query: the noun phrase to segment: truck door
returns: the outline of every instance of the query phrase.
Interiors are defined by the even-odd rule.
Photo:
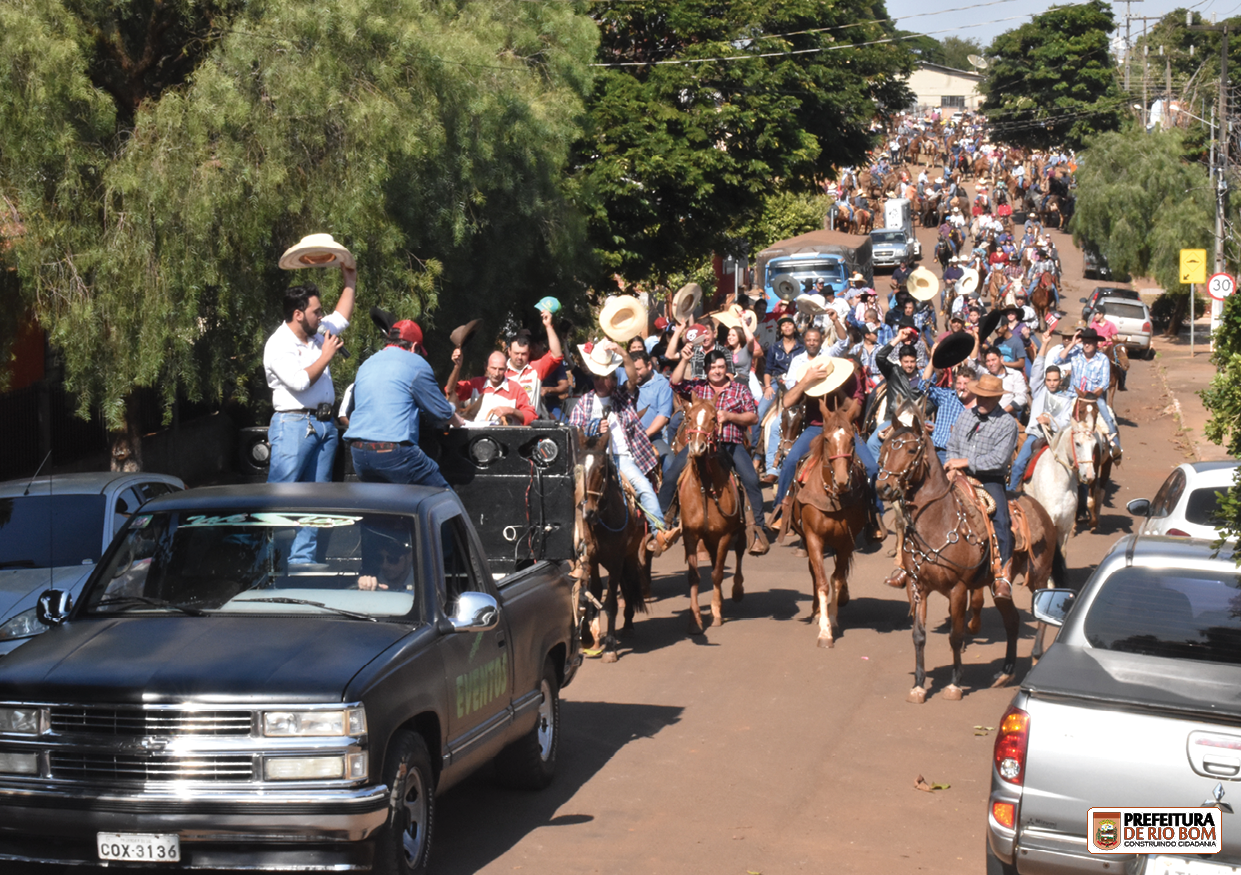
[[[492,755],[503,744],[505,728],[511,720],[512,680],[511,652],[506,619],[502,612],[499,624],[488,632],[447,633],[439,640],[447,675],[448,707],[447,711],[449,752],[453,762]],[[496,595],[495,588],[474,561],[463,517],[453,510],[450,515],[432,515],[432,523],[439,526],[435,541],[440,553],[443,589],[440,595],[446,611],[451,614],[461,593],[473,591]]]

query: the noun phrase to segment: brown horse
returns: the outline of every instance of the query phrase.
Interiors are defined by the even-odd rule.
[[[646,528],[645,518],[635,499],[624,490],[609,453],[609,436],[605,433],[589,437],[579,434],[575,464],[576,498],[583,525],[583,547],[585,567],[589,569],[588,585],[593,604],[601,606],[592,626],[594,638],[594,653],[601,653],[603,662],[612,663],[618,660],[615,632],[619,593],[625,601],[623,633],[632,631],[634,611],[647,612],[643,595],[650,587],[650,558],[644,547]],[[601,564],[608,573],[606,596],[603,591],[599,571]]]
[[[896,410],[892,429],[880,449],[876,487],[881,499],[897,503],[905,529],[903,553],[898,557],[905,583],[909,588],[913,618],[913,639],[916,653],[915,682],[907,701],[921,704],[926,698],[924,656],[927,604],[930,592],[941,592],[949,601],[952,624],[950,640],[953,651],[952,683],[943,691],[946,700],[960,700],[961,658],[967,605],[973,611],[969,632],[978,632],[984,590],[994,583],[992,546],[984,513],[970,494],[973,490],[958,479],[950,481],[931,443],[922,405],[905,402]],[[1045,586],[1051,575],[1057,549],[1057,531],[1046,511],[1033,499],[1024,495],[1011,502],[1029,522],[1029,544],[1016,543],[1010,573],[1014,581],[1020,575],[1032,590]],[[1003,619],[1007,642],[1004,664],[991,686],[1005,686],[1015,675],[1020,617],[1011,597],[993,599]]]
[[[868,210],[860,208],[855,208],[853,221],[849,224],[849,232],[852,234],[868,234],[873,230],[874,220],[873,214]]]
[[[1054,276],[1049,272],[1041,274],[1030,295],[1029,301],[1036,313],[1039,329],[1044,330],[1046,326],[1046,317],[1051,307],[1051,303],[1055,296],[1054,291],[1056,284]]]
[[[837,610],[849,601],[847,580],[857,539],[868,519],[870,502],[866,470],[855,453],[853,415],[856,402],[841,405],[842,409],[829,410],[825,402],[819,401],[823,412],[823,432],[811,444],[803,470],[801,486],[795,485],[790,523],[794,531],[803,537],[814,587],[814,604],[810,618],[819,615],[818,647],[834,647],[833,627],[838,631]],[[831,548],[836,556],[834,570],[830,577],[825,573],[824,548]]]
[[[690,592],[690,634],[702,634],[705,630],[699,608],[700,577],[696,560],[700,541],[712,557],[712,621],[716,626],[724,624],[722,586],[727,553],[735,541],[736,565],[733,581],[732,600],[740,602],[744,596],[742,565],[745,540],[741,535],[746,523],[737,479],[721,462],[717,449],[716,435],[718,425],[715,405],[710,399],[695,399],[686,412],[685,419],[688,459],[677,485],[680,514]]]

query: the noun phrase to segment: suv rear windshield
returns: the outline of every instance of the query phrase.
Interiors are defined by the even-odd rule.
[[[72,566],[97,563],[102,550],[106,505],[104,495],[65,494],[0,498],[0,568],[44,568]]]
[[[1092,603],[1084,622],[1085,637],[1092,646],[1107,650],[1192,660],[1241,665],[1241,579],[1236,573],[1130,567],[1119,570],[1105,581]]]
[[[216,510],[209,513],[167,512],[135,515],[121,541],[115,544],[84,597],[85,614],[199,612],[337,615],[350,612],[376,618],[406,617],[418,609],[411,518],[392,514],[285,511],[242,511]]]
[[[1108,316],[1145,321],[1147,317],[1145,307],[1139,303],[1132,303],[1110,299],[1105,299],[1104,304]]]

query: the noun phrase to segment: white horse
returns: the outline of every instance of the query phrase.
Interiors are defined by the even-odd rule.
[[[1050,516],[1057,529],[1057,547],[1053,562],[1051,586],[1060,586],[1067,582],[1067,568],[1065,559],[1068,539],[1074,533],[1078,503],[1079,469],[1073,458],[1075,435],[1071,428],[1057,433],[1050,441],[1048,449],[1036,461],[1031,477],[1024,487],[1026,493],[1040,503]],[[1037,660],[1043,654],[1046,625],[1040,622],[1037,626],[1032,657]]]
[[[1076,467],[1080,483],[1086,487],[1086,505],[1091,531],[1097,531],[1099,510],[1103,503],[1106,485],[1110,477],[1112,461],[1111,448],[1105,424],[1099,415],[1097,402],[1078,398],[1074,403],[1072,422],[1072,459]]]

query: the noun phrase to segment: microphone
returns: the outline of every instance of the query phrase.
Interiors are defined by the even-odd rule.
[[[343,346],[337,350],[337,354],[346,359],[350,357],[350,353],[348,349]],[[320,324],[317,333],[326,336],[331,336],[324,325]]]

